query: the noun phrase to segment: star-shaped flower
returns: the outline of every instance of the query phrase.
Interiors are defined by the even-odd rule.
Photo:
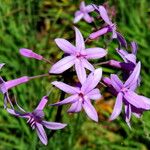
[[[75,23],[76,23],[82,19],[83,18],[86,22],[90,23],[93,22],[94,18],[89,15],[90,12],[94,11],[94,7],[91,5],[89,5],[85,6],[85,2],[83,0],[80,4],[80,10],[75,12],[74,24]]]
[[[111,22],[111,21],[108,16],[107,12],[104,6],[101,6],[101,5],[97,7],[98,6],[94,5],[92,6],[95,7],[95,10],[98,11],[101,17],[107,25],[99,30],[90,34],[89,38],[92,39],[94,39],[100,37],[100,36],[105,34],[109,32],[112,32],[112,39],[116,39],[117,38],[119,42],[122,46],[127,47],[127,44],[125,39],[120,33],[116,31],[116,24]]]
[[[55,81],[51,83],[54,85],[58,88],[67,93],[71,94],[71,96],[63,100],[51,105],[61,105],[71,103],[71,107],[69,108],[68,112],[80,112],[82,108],[83,106],[83,108],[89,117],[90,118],[95,121],[97,122],[98,121],[98,117],[97,113],[90,100],[96,100],[100,98],[101,96],[101,95],[98,88],[95,88],[99,82],[101,78],[102,74],[102,69],[96,69],[94,72],[90,73],[90,74],[87,79],[86,79],[84,83],[82,83],[80,88],[78,87],[73,87],[62,82]]]
[[[8,113],[9,113],[15,116],[23,118],[28,119],[27,123],[33,128],[31,129],[35,129],[39,138],[44,145],[47,145],[48,139],[47,141],[47,136],[43,127],[43,126],[47,128],[52,130],[56,130],[64,128],[67,125],[65,124],[54,122],[50,122],[43,120],[44,116],[44,114],[43,110],[46,105],[48,101],[48,100],[47,96],[44,96],[36,108],[33,112],[25,112],[25,110],[24,110],[19,106],[20,111],[16,111],[13,109],[11,109],[7,108]]]
[[[139,95],[134,92],[137,87],[137,83],[138,77],[139,79],[141,65],[139,61],[132,73],[123,85],[122,81],[117,77],[119,76],[112,74],[110,79],[109,83],[116,92],[117,97],[116,102],[114,106],[114,108],[110,118],[110,120],[112,120],[116,119],[121,112],[123,103],[124,103],[125,107],[125,119],[127,123],[129,126],[130,128],[130,121],[132,112],[136,117],[140,117],[143,112],[143,111],[148,110],[150,109],[150,99],[143,96]]]
[[[7,106],[7,100],[9,102],[12,108],[13,108],[13,106],[10,99],[8,94],[8,90],[20,84],[22,84],[28,82],[30,80],[28,76],[24,76],[13,80],[7,81],[5,82],[1,76],[0,79],[0,94],[1,92],[4,96],[4,108],[8,107]],[[4,65],[5,64],[0,64],[0,70]]]
[[[55,64],[51,67],[50,72],[51,73],[57,74],[61,73],[65,71],[74,65],[75,65],[75,69],[78,77],[81,83],[82,83],[85,81],[86,77],[86,73],[85,68],[91,71],[95,70],[94,69],[94,67],[87,61],[91,59],[96,59],[104,57],[107,53],[107,51],[102,48],[87,48],[86,50],[84,40],[82,35],[80,31],[75,27],[76,41],[76,47],[71,44],[71,43],[64,39],[60,39],[60,38],[55,39],[55,41],[59,48],[63,50],[63,51],[69,55],[60,60]]]

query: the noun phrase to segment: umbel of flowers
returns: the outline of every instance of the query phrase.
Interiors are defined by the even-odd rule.
[[[79,113],[83,109],[89,118],[98,123],[98,115],[94,107],[91,102],[91,99],[95,101],[101,98],[100,90],[97,85],[101,83],[109,92],[116,97],[115,105],[114,106],[113,111],[110,117],[110,121],[116,119],[120,114],[124,105],[125,120],[128,126],[131,128],[130,122],[132,114],[139,119],[144,111],[150,110],[150,99],[136,93],[137,86],[140,86],[141,77],[140,76],[141,66],[141,62],[136,60],[137,49],[138,49],[136,42],[131,42],[131,46],[132,52],[127,51],[128,45],[125,39],[117,30],[116,23],[112,23],[104,6],[100,5],[100,6],[94,5],[96,4],[85,5],[85,2],[81,2],[80,6],[80,10],[76,11],[75,14],[74,23],[76,23],[82,19],[83,19],[88,23],[94,22],[94,18],[90,15],[93,11],[97,12],[97,17],[100,21],[103,20],[104,24],[95,31],[87,36],[85,42],[80,30],[76,27],[74,27],[75,35],[75,46],[67,40],[60,38],[56,38],[55,41],[56,44],[65,54],[63,58],[54,64],[39,54],[36,53],[31,50],[24,48],[20,48],[20,54],[25,57],[36,59],[50,64],[51,66],[49,73],[44,74],[31,77],[25,76],[15,79],[8,81],[4,81],[2,77],[0,77],[0,91],[4,96],[4,107],[7,112],[12,115],[26,119],[31,128],[35,130],[41,142],[46,145],[48,143],[48,139],[44,129],[44,127],[52,130],[56,130],[64,128],[67,125],[62,123],[45,121],[43,109],[47,106],[48,96],[43,96],[37,107],[31,112],[26,112],[22,107],[18,105],[17,101],[13,102],[12,101],[9,95],[9,91],[16,86],[20,84],[24,84],[34,79],[41,77],[45,77],[54,74],[52,75],[62,74],[62,78],[65,78],[63,72],[67,72],[68,69],[72,70],[77,77],[79,82],[76,86],[58,81],[54,81],[50,83],[64,92],[70,95],[66,98],[60,101],[49,105],[53,107],[67,104],[71,104],[70,109],[69,107],[68,112],[75,113]],[[117,61],[112,59],[105,62],[100,62],[102,58],[106,56],[109,52],[106,49],[99,47],[86,48],[86,40],[95,40],[111,32],[111,36],[110,40],[115,39],[118,41],[118,47],[116,47],[116,53],[122,58],[122,62]],[[102,64],[110,67],[120,69],[118,70],[123,72],[118,78],[117,72],[108,76],[103,75],[102,67],[95,65],[94,60],[96,59]],[[0,70],[4,66],[4,62],[0,64]],[[18,107],[14,107],[15,104]]]

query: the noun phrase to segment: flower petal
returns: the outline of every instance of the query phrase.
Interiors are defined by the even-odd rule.
[[[90,99],[97,100],[101,98],[102,97],[100,93],[100,90],[98,88],[91,90],[86,96]]]
[[[82,99],[80,99],[78,100],[72,104],[70,108],[69,108],[67,112],[70,113],[76,113],[81,111],[82,107]]]
[[[92,17],[88,14],[84,14],[84,16],[83,17],[86,22],[90,23],[94,21],[94,18]]]
[[[136,56],[133,54],[127,54],[125,57],[127,60],[135,64],[136,64]]]
[[[55,38],[55,41],[58,47],[65,52],[69,54],[74,54],[74,53],[76,50],[75,46],[74,46],[69,42],[66,40],[61,38],[57,38],[56,40]]]
[[[94,11],[94,9],[93,5],[87,5],[86,8],[85,8],[87,13]]]
[[[83,37],[81,33],[78,28],[74,27],[75,31],[76,39],[76,46],[79,52],[80,51],[81,51],[85,49],[85,45]]]
[[[91,71],[94,71],[94,69],[93,65],[86,60],[87,59],[82,59],[82,63],[85,68]]]
[[[0,70],[5,64],[5,63],[1,63],[0,66]]]
[[[57,74],[62,73],[68,69],[73,66],[76,58],[73,56],[66,56],[68,57],[64,57],[64,58],[60,60],[52,66],[49,72],[52,73],[53,73]]]
[[[86,58],[89,59],[96,59],[104,57],[107,53],[107,51],[105,49],[101,48],[90,48],[86,49],[86,56],[87,54]]]
[[[7,90],[8,90],[20,84],[22,84],[27,82],[31,79],[27,76],[24,76],[19,78],[11,80],[10,80],[4,83],[6,84],[4,85],[6,89]]]
[[[132,53],[135,55],[137,54],[138,46],[136,42],[131,42]]]
[[[132,73],[127,80],[124,85],[125,87],[130,88],[130,85],[131,87],[133,83],[134,85],[135,81],[136,83],[138,79],[140,74],[141,67],[141,63],[139,61],[138,63],[134,69]]]
[[[96,87],[98,83],[99,83],[102,76],[102,69],[100,68],[98,69],[97,69],[91,73],[90,74],[83,84],[82,83],[81,91],[84,93],[88,93],[89,92]]]
[[[118,41],[119,41],[121,47],[122,46],[126,48],[127,48],[127,43],[124,37],[118,32],[116,32]]]
[[[117,118],[121,112],[122,108],[122,103],[123,105],[122,101],[123,103],[123,98],[122,100],[123,96],[122,93],[118,93],[115,104],[113,110],[112,114],[111,115],[109,120],[111,120],[111,121]]]
[[[43,125],[41,125],[41,124],[36,122],[36,131],[39,138],[44,145],[47,145],[48,140],[47,142],[47,136],[43,127]]]
[[[76,23],[80,21],[83,17],[84,15],[81,11],[77,11],[75,14],[75,17],[73,22]]]
[[[63,100],[59,102],[52,104],[49,105],[53,106],[57,106],[70,103],[73,103],[79,99],[78,94],[70,96]]]
[[[76,60],[75,65],[75,69],[79,80],[81,84],[85,82],[86,78],[86,72],[84,67],[82,63],[82,61],[78,60]]]
[[[111,83],[114,88],[119,92],[123,86],[123,84],[121,80],[119,79],[117,75],[113,74],[111,74]]]
[[[149,110],[150,108],[150,99],[147,98],[143,96],[137,95],[135,92],[131,91],[128,90],[125,94],[124,97],[130,104],[137,108],[144,109],[145,110]]]
[[[85,100],[83,104],[83,108],[88,116],[88,117],[97,122],[98,122],[98,115],[95,109],[89,100]]]
[[[131,127],[130,123],[131,115],[131,105],[130,104],[126,104],[125,107],[125,120],[127,124],[129,127],[130,129]]]
[[[67,93],[71,94],[75,94],[79,92],[79,89],[75,87],[73,87],[62,82],[55,81],[50,84],[57,86],[56,87]]]
[[[112,23],[109,18],[106,10],[103,6],[99,6],[99,9],[98,9],[103,20],[109,25],[113,24]]]
[[[56,130],[61,129],[67,126],[67,124],[65,124],[54,122],[42,121],[42,124],[47,128],[52,130]]]
[[[97,31],[90,34],[89,37],[91,39],[95,39],[102,35],[107,34],[105,33],[109,32],[109,28],[107,27],[105,27]]]
[[[39,103],[35,110],[43,110],[48,101],[48,97],[46,96],[44,96]]]

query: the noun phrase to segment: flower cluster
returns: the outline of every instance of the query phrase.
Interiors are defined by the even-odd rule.
[[[112,23],[104,6],[98,6],[94,4],[88,5],[86,6],[84,2],[81,2],[80,6],[80,10],[76,11],[74,21],[75,24],[83,18],[87,23],[92,23],[95,19],[89,14],[94,11],[98,14],[97,19],[98,17],[101,23],[101,18],[104,23],[101,28],[94,32],[89,34],[85,42],[82,34],[78,28],[74,26],[75,36],[75,46],[65,39],[60,38],[56,38],[55,41],[56,44],[65,54],[63,58],[54,64],[40,55],[36,53],[31,50],[24,48],[20,49],[20,54],[25,57],[31,58],[46,62],[52,65],[48,74],[40,75],[31,77],[25,76],[9,81],[4,81],[0,76],[0,91],[4,96],[4,107],[9,114],[19,117],[23,118],[28,119],[27,123],[30,124],[31,128],[36,130],[38,136],[42,143],[46,145],[48,141],[47,136],[43,127],[53,130],[62,129],[67,125],[62,123],[54,122],[50,122],[43,120],[44,116],[43,110],[46,105],[48,101],[48,96],[44,96],[36,108],[33,112],[26,112],[23,108],[18,105],[16,100],[14,104],[9,96],[9,90],[20,84],[26,83],[33,79],[47,76],[52,75],[62,74],[62,78],[66,78],[64,72],[69,74],[72,70],[73,74],[69,75],[73,80],[73,75],[76,75],[78,79],[76,86],[65,83],[58,81],[54,81],[50,83],[64,92],[70,94],[70,96],[65,98],[60,101],[49,105],[52,106],[58,106],[68,104],[72,104],[68,110],[69,113],[76,113],[80,112],[83,108],[88,117],[94,121],[98,123],[98,115],[96,110],[93,105],[91,100],[95,101],[101,98],[100,90],[98,84],[104,85],[110,93],[116,97],[116,100],[113,111],[110,117],[110,121],[116,119],[121,113],[123,104],[124,104],[125,114],[125,120],[128,126],[131,127],[130,122],[132,114],[138,118],[141,116],[144,111],[150,110],[150,99],[136,93],[137,86],[140,86],[141,77],[140,76],[141,66],[141,62],[136,60],[137,49],[138,49],[136,42],[131,42],[131,54],[128,50],[128,45],[125,39],[117,30],[116,23]],[[122,62],[115,60],[109,60],[105,62],[100,62],[101,58],[105,57],[109,52],[107,49],[99,47],[90,48],[86,48],[85,45],[87,40],[94,40],[106,35],[107,33],[111,33],[111,37],[110,40],[115,39],[118,41],[118,46],[116,49],[116,54],[122,58]],[[103,68],[98,65],[105,65],[110,67],[120,69],[118,70],[122,72],[119,78],[117,74],[110,74],[110,76],[106,76],[102,72]],[[95,59],[99,61],[99,64],[95,64],[94,61]],[[0,69],[5,65],[0,63]],[[14,105],[16,105],[18,110],[15,109]]]

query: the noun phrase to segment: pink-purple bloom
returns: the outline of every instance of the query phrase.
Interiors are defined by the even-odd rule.
[[[7,108],[7,112],[11,114],[12,115],[23,118],[28,119],[27,122],[29,125],[30,123],[31,128],[36,130],[38,136],[41,141],[44,145],[48,145],[47,144],[48,141],[47,136],[43,127],[43,126],[47,128],[52,130],[56,130],[64,128],[67,125],[65,124],[54,122],[50,122],[43,120],[44,116],[44,114],[43,110],[46,105],[48,101],[48,97],[46,96],[44,96],[41,100],[36,108],[33,112],[27,112],[22,108],[19,106],[18,108],[21,110],[17,111],[13,110],[15,109],[11,109]]]
[[[76,41],[76,46],[73,46],[71,43],[64,39],[59,38],[55,39],[55,41],[59,48],[63,50],[64,52],[68,54],[69,55],[65,57],[60,60],[55,64],[51,67],[50,72],[50,73],[59,74],[65,71],[74,65],[75,65],[75,68],[78,78],[82,84],[85,81],[86,77],[86,72],[85,68],[93,72],[94,68],[92,64],[87,61],[91,59],[96,59],[104,57],[107,53],[107,52],[105,49],[96,47],[97,48],[87,48],[86,50],[84,40],[82,35],[80,31],[75,27]]]
[[[20,54],[25,57],[32,58],[39,60],[42,60],[43,58],[44,57],[36,53],[31,50],[25,48],[21,48],[20,50]]]
[[[119,42],[122,46],[127,47],[127,45],[126,41],[122,35],[118,32],[116,30],[116,24],[111,22],[111,21],[108,16],[107,12],[104,6],[101,6],[101,5],[97,7],[98,6],[94,5],[92,6],[95,7],[95,10],[98,11],[101,17],[104,21],[106,24],[106,26],[102,28],[97,31],[90,34],[89,37],[91,39],[95,39],[109,32],[112,32],[112,39],[116,39],[117,38]]]
[[[94,18],[89,15],[90,12],[94,11],[94,7],[92,5],[88,5],[86,6],[84,1],[83,0],[80,4],[80,10],[76,11],[75,14],[74,23],[76,23],[82,19],[83,18],[86,22],[90,23],[93,22]]]
[[[31,79],[27,76],[24,76],[13,80],[7,81],[5,82],[1,76],[0,79],[0,94],[1,92],[4,96],[4,108],[8,107],[7,106],[7,100],[9,102],[12,107],[13,107],[11,102],[9,98],[8,91],[10,89],[20,84],[22,84],[27,82]],[[5,65],[3,64],[0,65],[1,66],[0,69]]]
[[[111,115],[110,120],[112,120],[116,119],[121,112],[123,103],[124,103],[125,107],[125,120],[129,126],[130,128],[130,124],[131,114],[135,115],[136,117],[140,117],[144,110],[150,110],[150,99],[147,98],[143,96],[139,95],[135,93],[135,89],[137,88],[137,81],[139,77],[140,73],[141,66],[140,61],[136,66],[132,73],[129,77],[124,83],[119,79],[117,75],[112,74],[110,78],[110,82],[109,80],[107,81],[110,88],[110,84],[115,92],[116,91],[115,93],[117,97],[116,100],[113,111]]]
[[[95,71],[91,72],[87,79],[86,79],[84,83],[81,83],[81,87],[73,87],[62,82],[55,81],[51,83],[54,85],[58,88],[65,92],[72,95],[63,100],[51,105],[57,105],[57,106],[70,103],[71,105],[71,106],[68,111],[68,112],[72,112],[72,113],[76,112],[80,112],[82,108],[83,108],[88,116],[93,120],[97,122],[98,121],[98,117],[97,113],[90,100],[96,100],[100,98],[101,98],[101,96],[100,92],[98,88],[95,88],[98,84],[101,78],[102,74],[102,69],[96,69]]]

